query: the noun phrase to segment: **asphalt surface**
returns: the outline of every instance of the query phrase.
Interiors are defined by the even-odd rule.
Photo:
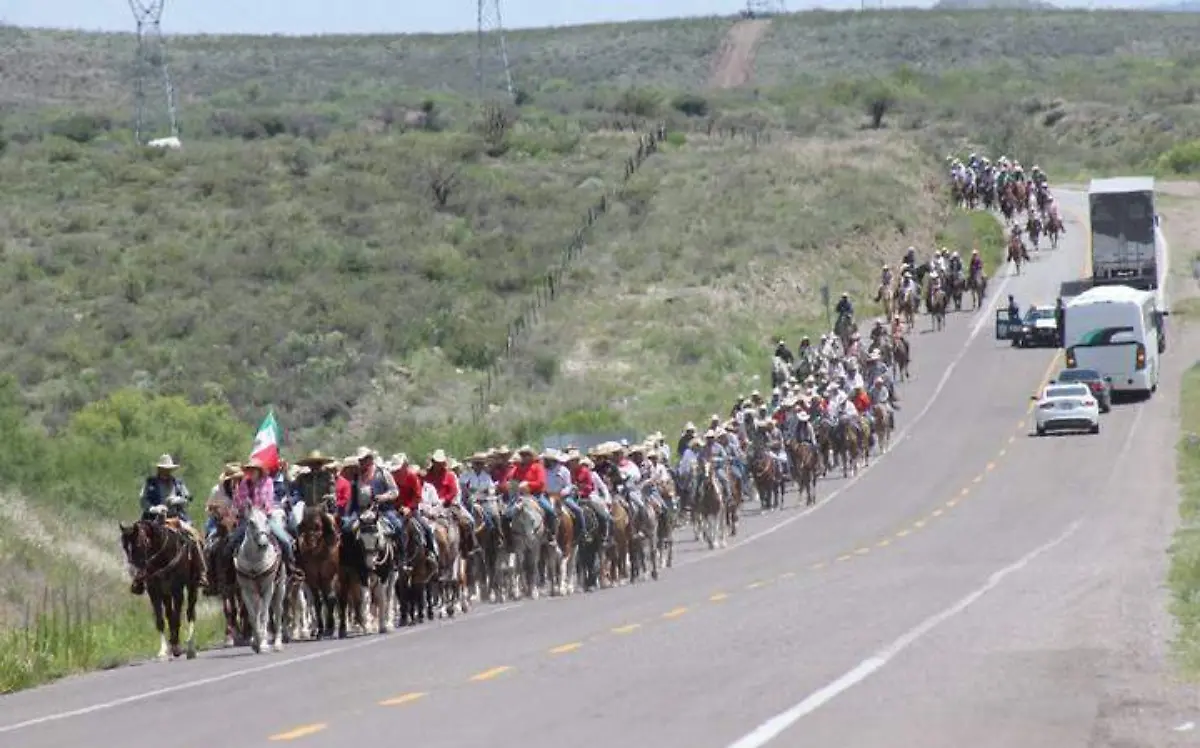
[[[933,334],[922,317],[914,336],[913,380],[901,390],[900,439],[855,480],[824,479],[817,509],[798,509],[793,495],[786,510],[759,517],[748,511],[735,544],[723,551],[707,551],[682,534],[675,565],[657,581],[564,599],[478,607],[457,621],[342,642],[292,644],[284,653],[254,656],[244,649],[206,653],[194,662],[153,663],[81,677],[0,699],[0,746],[63,748],[109,742],[131,748],[184,748],[198,745],[255,746],[272,741],[336,747],[381,737],[418,740],[425,747],[519,743],[525,746],[697,745],[938,746],[1164,746],[1194,743],[1196,733],[1178,730],[1198,718],[1194,695],[1170,681],[1165,663],[1164,553],[1176,512],[1174,451],[1177,381],[1200,348],[1200,336],[1173,336],[1160,397],[1108,413],[1099,436],[1031,437],[1030,397],[1058,365],[1056,351],[1018,350],[993,339],[994,312],[952,314],[946,330]],[[993,273],[991,299],[1052,303],[1059,283],[1086,270],[1079,195],[1062,194],[1069,232],[1059,250],[1042,252],[1020,277]]]

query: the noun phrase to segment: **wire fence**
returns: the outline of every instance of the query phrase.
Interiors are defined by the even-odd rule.
[[[516,317],[508,324],[503,352],[487,369],[485,378],[475,389],[471,411],[472,423],[478,426],[487,418],[494,390],[498,387],[502,368],[521,353],[522,346],[541,319],[546,307],[555,300],[564,278],[575,262],[584,252],[596,224],[625,193],[629,181],[649,158],[658,152],[668,134],[666,122],[661,122],[639,135],[637,147],[624,161],[624,173],[621,182],[607,191],[586,213],[562,252],[558,263],[541,278]]]

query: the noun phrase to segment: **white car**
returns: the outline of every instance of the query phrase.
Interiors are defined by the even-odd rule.
[[[1100,432],[1100,417],[1099,404],[1087,384],[1052,384],[1046,387],[1040,397],[1036,396],[1032,398],[1038,401],[1035,411],[1036,432],[1039,437],[1050,431],[1088,431],[1095,434]]]

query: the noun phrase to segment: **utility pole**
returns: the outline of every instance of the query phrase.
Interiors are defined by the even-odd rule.
[[[166,44],[161,27],[161,20],[166,0],[128,0],[136,23],[137,43],[134,65],[134,97],[135,109],[134,130],[136,143],[143,145],[154,138],[169,136],[178,138],[179,132],[176,96],[167,62]],[[162,90],[154,96],[160,103],[153,105],[148,104],[147,89],[156,79]]]
[[[491,73],[496,59],[492,56],[498,54],[498,60],[503,76],[503,84],[509,100],[515,100],[516,93],[512,77],[503,21],[501,0],[477,0],[477,44],[476,79],[478,91],[478,98],[482,102],[489,97],[489,92],[497,82],[492,78]]]

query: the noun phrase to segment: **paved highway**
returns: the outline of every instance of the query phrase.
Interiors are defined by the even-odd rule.
[[[857,479],[823,481],[819,506],[747,518],[736,545],[711,553],[688,541],[677,547],[677,564],[660,581],[561,600],[477,608],[458,621],[343,642],[297,643],[281,654],[254,657],[245,650],[210,652],[196,661],[149,664],[82,677],[0,699],[0,746],[63,748],[110,742],[130,748],[183,748],[199,745],[257,746],[271,741],[321,747],[363,743],[375,738],[417,740],[427,748],[518,742],[525,746],[695,745],[700,746],[1016,746],[1171,745],[1195,736],[1175,729],[1194,718],[1194,700],[1164,677],[1163,555],[1175,515],[1174,400],[1190,341],[1175,333],[1163,383],[1165,397],[1114,409],[1098,436],[1032,438],[1029,398],[1060,364],[1054,351],[1021,351],[993,340],[994,312],[953,314],[945,332],[927,334],[928,319],[918,321],[913,381],[903,389],[900,440]],[[1000,272],[992,281],[992,300],[1052,301],[1059,282],[1085,270],[1080,195],[1062,194],[1070,231],[1057,252],[1043,251],[1019,278]]]

